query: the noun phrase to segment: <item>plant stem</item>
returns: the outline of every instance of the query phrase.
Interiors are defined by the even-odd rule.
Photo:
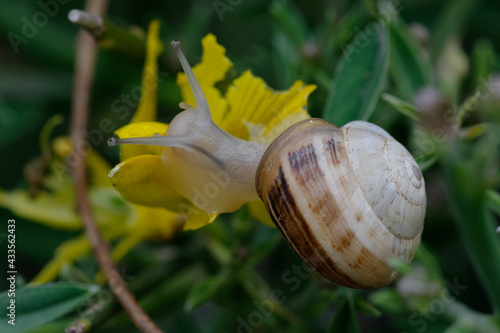
[[[95,67],[97,55],[97,48],[92,37],[86,33],[80,32],[77,41],[77,49],[73,92],[72,109],[71,137],[74,149],[73,161],[76,186],[77,208],[82,220],[86,234],[101,268],[108,280],[110,288],[116,296],[139,330],[146,332],[158,333],[162,332],[141,308],[121,277],[112,259],[109,246],[101,235],[94,218],[87,196],[87,177],[84,160],[89,148],[84,135],[88,118],[91,88],[94,80]],[[90,0],[86,1],[86,11],[100,15],[104,13],[107,7],[107,1]]]
[[[111,299],[104,297],[99,297],[95,304],[94,304],[85,311],[66,328],[65,333],[73,333],[86,331],[93,327],[95,327],[107,318],[116,310],[118,303],[116,297],[112,296]],[[129,283],[129,288],[134,294],[138,295],[143,294],[153,286],[155,286],[165,280],[171,275],[173,270],[171,268],[154,266],[154,267],[148,270]]]
[[[168,278],[164,278],[162,282],[155,283],[154,291],[152,291],[140,299],[140,303],[143,308],[151,314],[160,309],[165,312],[167,307],[175,303],[181,296],[186,295],[193,284],[203,277],[203,272],[201,268],[197,266],[189,266],[174,274],[170,274]],[[104,326],[100,327],[104,331],[108,331],[115,327],[127,319],[123,313],[120,313],[106,322]]]

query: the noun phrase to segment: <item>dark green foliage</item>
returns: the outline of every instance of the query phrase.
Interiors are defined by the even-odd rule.
[[[165,332],[454,332],[500,332],[500,234],[497,230],[500,210],[500,87],[500,5],[498,1],[451,0],[445,1],[304,1],[300,0],[250,1],[127,1],[112,1],[107,14],[117,28],[135,26],[145,30],[152,18],[162,21],[161,36],[167,50],[159,60],[159,121],[169,122],[179,110],[180,92],[174,82],[180,67],[167,42],[179,38],[192,65],[200,60],[202,37],[212,31],[235,65],[231,78],[249,68],[275,89],[287,89],[296,79],[319,86],[309,99],[309,113],[341,126],[352,120],[368,120],[380,124],[411,151],[424,171],[429,201],[422,244],[412,264],[391,263],[403,275],[398,282],[378,290],[361,291],[335,286],[315,275],[287,246],[278,231],[253,221],[246,206],[234,214],[225,214],[201,230],[180,233],[169,242],[143,242],[117,264],[142,306]],[[0,56],[0,190],[29,187],[22,170],[29,161],[42,154],[39,139],[43,125],[55,114],[63,115],[64,122],[52,130],[51,138],[68,134],[74,65],[74,43],[79,29],[69,23],[66,16],[70,9],[83,7],[83,1],[5,1],[0,3]],[[53,251],[61,242],[75,237],[75,231],[56,230],[15,216],[8,210],[0,209],[0,297],[0,332],[60,332],[89,309],[90,332],[138,332],[106,287],[90,284],[99,268],[90,252],[67,266],[56,283],[25,286],[54,255]],[[140,42],[133,50],[104,48],[100,51],[88,129],[99,129],[101,119],[111,119],[113,129],[88,138],[94,148],[113,165],[119,161],[117,151],[104,144],[113,131],[128,123],[136,106],[127,106],[122,113],[114,112],[113,105],[125,106],[121,98],[139,85],[143,63]],[[10,301],[7,267],[7,220],[16,218],[16,326],[8,324],[7,310]],[[422,87],[434,87],[446,103],[432,110],[420,110]],[[56,4],[43,22],[41,3]],[[435,112],[431,122],[422,111]]]

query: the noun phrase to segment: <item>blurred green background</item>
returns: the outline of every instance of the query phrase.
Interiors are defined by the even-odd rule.
[[[454,317],[444,310],[436,314],[429,305],[434,298],[420,295],[401,296],[393,286],[376,291],[353,292],[328,285],[316,278],[303,279],[296,291],[283,284],[282,274],[301,261],[290,250],[277,231],[252,221],[244,210],[221,218],[219,223],[197,231],[179,234],[169,243],[142,243],[120,263],[134,279],[156,265],[167,265],[166,277],[195,264],[201,265],[200,281],[209,276],[225,280],[209,291],[203,306],[191,311],[184,310],[190,285],[181,285],[177,291],[154,301],[150,308],[154,317],[166,331],[219,332],[237,331],[239,323],[235,318],[248,316],[255,306],[244,283],[229,273],[205,246],[213,239],[218,239],[232,256],[231,267],[237,267],[255,254],[257,278],[248,277],[258,291],[261,283],[284,290],[287,298],[284,306],[297,317],[274,315],[263,324],[251,329],[256,333],[283,330],[289,332],[324,331],[403,332],[471,332]],[[369,23],[377,20],[376,10],[384,1],[182,1],[124,1],[110,1],[108,18],[125,27],[136,26],[145,30],[152,19],[161,20],[161,38],[166,46],[160,61],[159,121],[169,122],[179,110],[180,93],[174,82],[180,66],[168,44],[171,39],[179,39],[191,64],[197,63],[201,55],[201,39],[209,32],[213,33],[235,65],[230,77],[249,69],[275,89],[286,89],[296,80],[317,84],[318,88],[309,99],[310,115],[336,120],[325,105],[342,106],[342,100],[332,98],[333,88],[341,84],[345,48]],[[431,85],[447,108],[457,109],[500,70],[500,1],[466,1],[393,1],[399,12],[391,21],[391,46],[387,71],[378,83],[374,109],[361,115],[382,126],[414,152],[434,128],[446,128],[421,116],[422,127],[401,113],[404,107],[395,107],[381,98],[382,92],[407,102],[423,113],[443,106],[434,100],[428,110],[419,89]],[[500,89],[498,76],[496,85],[489,85],[491,94],[465,113],[464,127],[487,123],[490,129],[468,141],[466,130],[451,147],[437,148],[418,162],[424,165],[429,203],[422,240],[427,252],[418,258],[429,272],[434,262],[439,272],[438,286],[455,281],[467,288],[455,298],[471,310],[485,314],[498,313],[498,269],[499,234],[494,233],[498,220],[499,204],[495,195],[499,187],[499,147],[498,132]],[[0,189],[27,188],[22,168],[40,153],[40,133],[45,123],[56,114],[64,116],[64,123],[54,128],[52,137],[68,134],[76,37],[79,29],[68,21],[67,14],[72,8],[83,9],[84,1],[70,1],[66,4],[58,4],[57,13],[21,44],[13,47],[8,33],[23,35],[24,18],[31,20],[41,9],[38,1],[6,1],[0,3],[0,90]],[[111,118],[116,129],[129,122],[130,117],[123,120],[110,110],[113,102],[140,84],[143,59],[103,48],[100,52],[92,97],[89,129],[98,128],[100,119]],[[77,236],[79,232],[52,229],[14,215],[8,210],[0,209],[1,227],[10,218],[16,218],[16,260],[20,277],[28,283],[52,256],[55,248],[64,241]],[[101,331],[135,331],[127,319],[113,313]],[[118,162],[118,151],[107,146],[104,138],[95,148],[113,165]],[[90,255],[77,264],[82,271],[95,272],[96,264]],[[0,290],[6,290],[6,271],[0,271]],[[6,259],[5,237],[1,237],[0,260]],[[492,234],[485,241],[479,232],[469,239],[470,229]],[[338,326],[341,318],[358,324]],[[495,279],[497,286],[488,285]]]

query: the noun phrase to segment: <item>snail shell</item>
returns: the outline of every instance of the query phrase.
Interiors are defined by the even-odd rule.
[[[354,121],[340,128],[320,119],[308,119],[293,125],[271,144],[264,154],[256,172],[256,185],[258,194],[265,204],[273,220],[295,252],[316,271],[327,279],[344,286],[363,289],[381,287],[394,281],[399,274],[387,264],[390,258],[395,258],[407,262],[411,261],[420,242],[426,206],[425,184],[421,171],[408,151],[379,126],[361,121]]]

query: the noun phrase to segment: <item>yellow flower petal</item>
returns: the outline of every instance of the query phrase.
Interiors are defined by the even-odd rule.
[[[55,280],[59,275],[64,265],[69,265],[74,263],[75,261],[84,256],[91,251],[91,246],[85,234],[82,235],[64,242],[55,249],[53,258],[46,264],[30,283],[36,284],[49,282]],[[115,228],[111,229],[107,228],[108,229],[101,229],[103,236],[106,240],[112,240],[123,235],[128,230],[125,228]],[[104,283],[105,279],[102,279],[102,283]]]
[[[135,233],[140,235],[145,240],[168,240],[173,237],[185,219],[181,214],[162,208],[157,208],[141,206],[136,206],[138,213],[138,217],[134,227]]]
[[[263,202],[259,200],[255,200],[257,201],[252,201],[247,203],[248,209],[249,207],[250,215],[252,216],[261,222],[271,227],[276,227],[267,211]]]
[[[65,242],[58,247],[55,251],[54,257],[43,268],[30,283],[46,283],[52,281],[57,278],[60,273],[61,269],[64,265],[73,263],[79,258],[90,252],[91,247],[85,235],[83,235]]]
[[[17,215],[26,219],[38,222],[51,227],[60,229],[73,230],[81,229],[81,223],[75,211],[74,198],[71,198],[70,202],[61,202],[58,197],[44,192],[39,193],[35,198],[31,198],[26,191],[16,190],[9,192],[4,192],[0,190],[0,206],[8,209]]]
[[[140,205],[156,207],[163,207],[175,211],[179,210],[180,205],[189,203],[189,201],[173,190],[163,176],[161,157],[154,155],[141,155],[127,159],[116,166],[108,173],[112,184],[119,193],[128,201]]]
[[[270,143],[293,123],[310,117],[307,111],[307,99],[311,92],[315,90],[316,85],[307,85],[300,81],[296,81],[288,91],[275,91],[268,87],[262,79],[254,76],[250,71],[246,71],[240,77],[236,79],[228,90],[226,97],[229,104],[229,109],[227,114],[219,125],[231,134],[237,137],[248,140]]]
[[[215,83],[223,80],[227,72],[233,65],[231,61],[224,55],[226,51],[224,47],[218,44],[214,35],[209,34],[202,39],[203,55],[200,63],[193,67],[193,71],[205,95],[211,111],[212,117],[217,124],[227,110],[227,103],[218,89],[215,88]],[[188,83],[185,73],[178,73],[176,84],[180,87],[182,96],[184,102],[194,107],[196,106],[194,96]]]
[[[141,87],[141,98],[135,114],[131,121],[131,123],[156,120],[157,108],[157,97],[159,81],[157,74],[157,59],[163,50],[163,45],[159,38],[160,21],[154,19],[149,26],[146,42],[146,58],[142,76]]]
[[[109,186],[109,180],[107,177],[107,173],[111,167],[105,159],[93,149],[86,157],[86,164],[90,174],[90,183],[98,187],[102,187]]]
[[[183,229],[184,231],[191,230],[195,230],[203,227],[211,223],[216,219],[219,214],[210,214],[203,210],[193,207],[190,211],[189,209],[188,217]]]
[[[152,122],[142,122],[126,125],[114,132],[119,138],[124,138],[145,137],[152,136],[156,133],[163,135],[166,133],[168,126],[166,123]],[[159,155],[160,153],[161,147],[157,146],[139,145],[120,145],[120,159],[123,161],[131,157],[140,155],[149,154]]]

